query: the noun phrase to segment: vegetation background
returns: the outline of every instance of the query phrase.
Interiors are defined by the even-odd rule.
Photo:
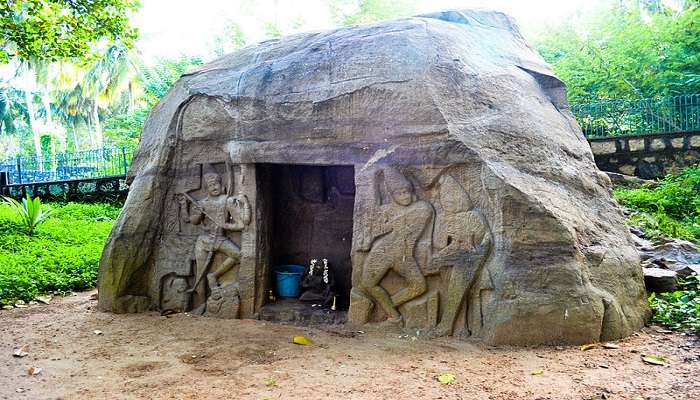
[[[135,27],[140,5],[137,0],[109,0],[68,2],[59,0],[9,1],[0,9],[0,160],[17,156],[49,157],[58,152],[86,150],[106,146],[136,145],[144,122],[152,108],[180,75],[195,66],[258,40],[310,29],[319,23],[299,12],[287,12],[291,3],[301,6],[311,4],[326,8],[321,14],[328,16],[330,25],[339,26],[372,22],[415,14],[431,3],[426,0],[318,0],[292,2],[239,0],[227,3],[237,10],[237,18],[226,20],[222,29],[211,36],[197,53],[157,59],[141,51],[138,31]],[[593,11],[574,14],[553,25],[524,26],[523,30],[530,41],[568,86],[570,103],[585,103],[608,99],[633,99],[700,92],[700,0],[601,0]],[[444,2],[454,7],[466,7],[483,2]],[[153,51],[153,37],[141,40],[151,44],[148,51]]]

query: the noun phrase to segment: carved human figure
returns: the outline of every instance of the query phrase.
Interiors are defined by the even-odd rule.
[[[429,332],[433,336],[439,336],[450,335],[465,295],[470,291],[474,279],[487,257],[491,247],[491,237],[489,228],[482,213],[474,208],[466,191],[456,181],[453,177],[447,175],[440,178],[440,190],[439,199],[442,211],[438,218],[435,229],[433,242],[438,251],[432,255],[431,269],[438,269],[442,267],[451,267],[450,276],[448,283],[446,306],[438,325]]]
[[[250,223],[251,217],[250,205],[245,195],[229,196],[223,192],[221,176],[208,165],[205,165],[203,177],[207,193],[204,199],[197,201],[186,193],[180,194],[178,198],[183,215],[187,216],[190,223],[194,225],[200,225],[204,232],[197,237],[194,250],[196,263],[195,282],[192,291],[197,292],[200,299],[206,295],[206,287],[203,279],[205,274],[210,291],[215,291],[219,286],[218,279],[240,262],[240,247],[226,236],[226,231],[241,231]],[[208,271],[213,258],[218,251],[228,257],[214,270]],[[186,207],[189,202],[190,208]]]
[[[376,301],[388,315],[387,324],[401,326],[402,318],[397,307],[424,293],[427,287],[425,278],[415,257],[415,249],[426,228],[432,223],[434,212],[430,204],[421,200],[415,200],[413,186],[400,172],[392,168],[386,168],[384,172],[384,178],[387,189],[393,202],[385,205],[379,205],[370,232],[366,233],[362,239],[360,250],[369,252],[364,261],[360,288]],[[379,284],[390,269],[405,279],[405,286],[392,296]]]

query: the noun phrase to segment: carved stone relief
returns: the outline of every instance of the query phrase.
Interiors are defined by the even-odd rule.
[[[234,184],[234,172],[232,167],[226,162],[226,183],[222,180],[222,175],[212,164],[204,164],[198,169],[200,185],[194,185],[185,178],[184,186],[177,189],[175,196],[178,212],[178,231],[193,233],[196,238],[192,249],[185,262],[191,264],[192,276],[188,278],[180,276],[166,276],[162,279],[161,290],[161,309],[168,309],[188,311],[194,309],[193,313],[229,318],[238,318],[240,303],[238,282],[220,282],[221,278],[240,265],[241,255],[241,247],[232,240],[231,233],[243,231],[251,220],[251,206],[246,195],[241,193],[233,194]],[[203,190],[202,198],[196,199],[194,192]],[[187,285],[186,290],[182,290],[182,285]]]
[[[378,313],[386,314],[386,320],[377,322],[384,328],[388,326],[423,331],[433,336],[452,335],[458,318],[466,324],[467,299],[492,249],[492,234],[483,212],[473,204],[467,191],[450,173],[449,169],[424,168],[412,171],[411,179],[394,167],[382,167],[373,172],[372,199],[365,218],[358,226],[360,230],[355,256],[363,259],[354,265],[362,270],[356,273],[351,301],[350,320],[356,323],[376,322]],[[400,278],[391,280],[388,276],[394,274]]]

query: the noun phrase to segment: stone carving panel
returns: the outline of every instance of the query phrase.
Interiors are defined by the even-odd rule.
[[[357,244],[354,255],[356,259],[353,286],[349,319],[355,323],[377,322],[382,328],[391,327],[422,331],[433,336],[453,335],[457,323],[467,324],[467,301],[492,250],[492,234],[486,217],[477,204],[473,203],[467,189],[451,174],[464,175],[465,168],[404,168],[404,172],[394,167],[381,167],[371,172],[373,182],[371,188],[364,191],[372,198],[359,208],[368,208],[361,223],[356,224]],[[462,180],[475,180],[478,185],[478,177],[462,177]]]
[[[234,194],[234,167],[227,162],[215,164],[200,164],[195,167],[196,175],[183,178],[175,191],[175,199],[177,214],[177,232],[184,237],[194,237],[194,243],[189,249],[185,249],[187,255],[184,261],[188,264],[191,275],[187,277],[179,276],[173,274],[164,276],[161,283],[161,310],[186,311],[225,318],[238,318],[240,305],[239,286],[237,280],[222,282],[223,277],[232,275],[233,270],[241,264],[241,248],[232,238],[234,233],[243,231],[251,222],[252,214],[251,206],[246,195],[241,193]],[[183,245],[192,241],[184,240]],[[221,165],[226,172],[221,172]],[[182,290],[184,284],[187,288]]]

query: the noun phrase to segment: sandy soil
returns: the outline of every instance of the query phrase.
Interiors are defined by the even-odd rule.
[[[664,333],[660,327],[651,327],[637,335],[617,342],[619,349],[595,348],[583,352],[579,347],[499,348],[449,339],[431,340],[384,334],[291,327],[250,320],[219,320],[181,315],[162,317],[154,313],[135,315],[115,315],[94,311],[96,303],[89,292],[57,300],[51,304],[0,312],[0,399],[360,399],[541,399],[700,399],[700,344],[695,337]],[[669,362],[666,366],[647,365],[641,361],[641,354],[663,355]],[[313,338],[314,346],[301,346],[290,343],[292,336],[300,334]],[[450,385],[442,385],[435,378],[442,373],[453,373],[457,379]],[[29,355],[22,358],[12,357],[13,349],[25,345]],[[39,367],[43,371],[35,376],[28,376],[29,367]],[[544,369],[543,375],[532,375],[538,369]]]

